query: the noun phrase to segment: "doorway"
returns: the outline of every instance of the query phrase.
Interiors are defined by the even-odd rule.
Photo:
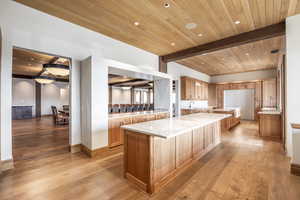
[[[64,57],[38,52],[31,50],[14,47],[13,52],[12,77],[12,129],[13,151],[13,157],[16,165],[19,161],[30,160],[34,160],[69,152],[69,109],[69,83],[70,59]]]
[[[224,90],[224,107],[239,107],[240,109],[240,115],[242,120],[254,120],[255,116],[255,103],[254,99],[255,97],[255,93],[254,89],[242,89],[238,90]]]

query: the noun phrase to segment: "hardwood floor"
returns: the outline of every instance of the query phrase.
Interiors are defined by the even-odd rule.
[[[22,120],[13,120],[12,123],[13,145],[13,157],[16,165],[24,163],[20,161],[32,160],[41,158],[55,154],[68,153],[69,143],[69,136],[68,125],[56,125],[53,123],[53,119],[50,115],[50,117],[46,117],[30,119]]]
[[[300,177],[291,175],[289,171],[289,160],[284,154],[279,143],[271,141],[264,141],[258,138],[258,127],[256,123],[243,121],[241,124],[223,136],[223,143],[179,176],[162,190],[151,197],[137,189],[123,178],[122,171],[122,155],[113,156],[102,160],[95,158],[90,159],[82,153],[70,154],[57,154],[31,161],[27,161],[13,169],[1,175],[0,184],[0,200],[23,199],[53,199],[57,200],[64,199],[82,199],[86,200],[95,199],[114,199],[118,200],[127,199],[141,200],[148,199],[193,200],[191,199],[205,200],[300,200]]]

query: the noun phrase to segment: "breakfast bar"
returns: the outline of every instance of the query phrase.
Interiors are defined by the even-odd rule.
[[[193,163],[215,147],[221,142],[221,120],[231,116],[227,114],[201,113],[197,113],[180,117],[164,119],[122,126],[124,130],[124,177],[144,191],[151,194],[157,191],[169,182]]]

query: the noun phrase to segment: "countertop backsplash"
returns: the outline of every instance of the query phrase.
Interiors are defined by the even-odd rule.
[[[181,103],[181,109],[199,108],[208,108],[208,101],[192,101],[182,100]]]

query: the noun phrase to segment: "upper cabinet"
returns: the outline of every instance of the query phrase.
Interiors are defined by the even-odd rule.
[[[208,100],[208,83],[199,80],[184,76],[185,77],[181,77],[181,99],[184,100]]]
[[[270,80],[266,80],[262,81],[263,99],[263,107],[276,107],[277,105],[277,96],[276,83],[276,79],[268,79]]]

